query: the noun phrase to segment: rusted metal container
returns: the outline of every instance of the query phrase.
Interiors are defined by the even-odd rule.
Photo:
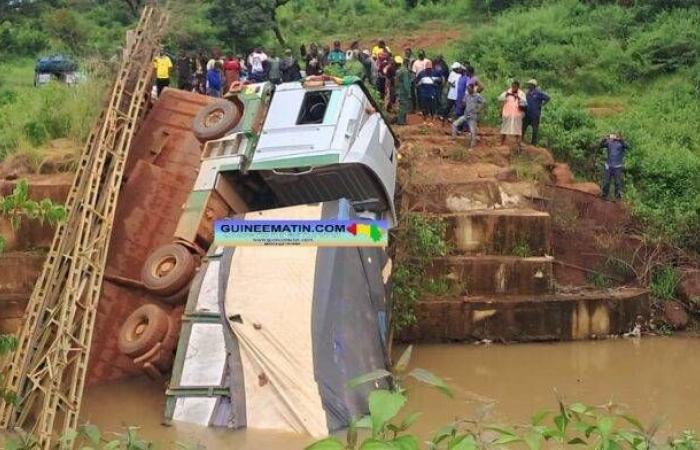
[[[102,296],[99,306],[90,359],[88,382],[92,384],[137,374],[142,371],[133,361],[118,350],[118,337],[121,326],[130,314],[145,303],[159,304],[175,318],[181,313],[141,287],[140,276],[141,268],[148,255],[158,246],[171,242],[184,204],[193,186],[200,164],[201,145],[191,132],[192,120],[199,110],[213,101],[210,97],[172,89],[166,89],[146,117],[134,139],[127,163],[124,182],[118,202],[108,258]]]

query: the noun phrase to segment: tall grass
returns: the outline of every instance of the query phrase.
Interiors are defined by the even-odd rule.
[[[64,138],[71,139],[79,143],[85,140],[102,105],[107,82],[99,72],[89,75],[83,83],[73,87],[57,83],[53,83],[40,87],[33,87],[33,62],[27,59],[0,65],[0,124],[0,160],[14,154],[26,154],[34,163],[42,158],[42,147],[53,139]]]

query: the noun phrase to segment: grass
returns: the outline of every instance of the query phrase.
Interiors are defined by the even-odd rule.
[[[604,274],[599,272],[595,272],[590,274],[587,276],[589,283],[598,288],[602,289],[610,287],[612,284],[612,280]]]
[[[667,266],[656,271],[653,275],[649,288],[653,296],[659,299],[666,300],[670,300],[675,298],[675,291],[679,281],[679,275],[677,270],[673,267]]]
[[[103,75],[99,73],[92,73],[85,82],[73,87],[55,83],[37,88],[33,86],[33,60],[21,59],[0,65],[0,128],[3,132],[0,136],[0,158],[23,156],[36,167],[49,151],[47,143],[53,139],[67,138],[76,142],[79,146],[86,139],[101,108],[107,84]]]
[[[528,181],[539,183],[549,181],[549,173],[538,160],[522,155],[513,157],[512,166],[516,173],[517,179]]]
[[[532,256],[532,251],[527,241],[523,239],[516,241],[513,247],[512,251],[512,255],[519,257],[526,258]]]

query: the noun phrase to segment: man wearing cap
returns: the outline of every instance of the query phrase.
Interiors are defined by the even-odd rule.
[[[609,135],[601,140],[599,147],[606,149],[607,155],[605,165],[605,170],[602,189],[602,197],[607,200],[610,186],[611,179],[615,181],[614,196],[617,201],[622,198],[623,184],[624,156],[629,147],[622,137],[621,133],[617,132]]]
[[[527,83],[527,90],[526,94],[527,106],[522,132],[524,137],[528,126],[532,126],[532,134],[531,145],[537,145],[538,139],[538,134],[541,114],[543,106],[550,100],[550,97],[545,93],[539,90],[537,80],[531,78]]]
[[[463,66],[458,62],[454,62],[451,66],[451,70],[447,80],[448,85],[447,102],[443,111],[442,112],[442,116],[443,122],[453,112],[457,98],[457,84],[462,76],[463,70]]]

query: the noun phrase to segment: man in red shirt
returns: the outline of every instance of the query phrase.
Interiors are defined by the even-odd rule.
[[[225,80],[224,93],[227,92],[232,83],[239,80],[241,67],[239,60],[230,53],[223,65],[224,76]]]

